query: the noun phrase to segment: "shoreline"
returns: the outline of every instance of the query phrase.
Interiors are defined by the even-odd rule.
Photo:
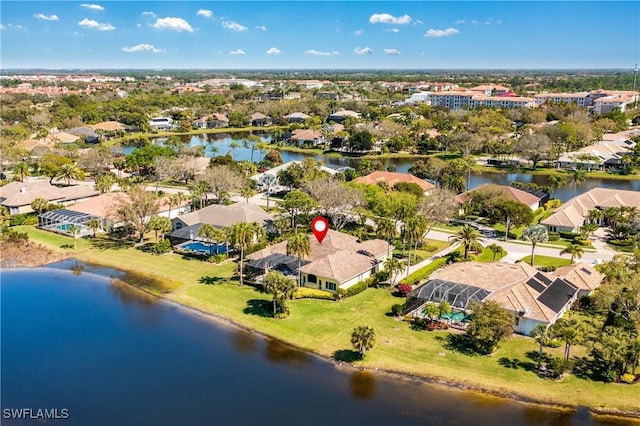
[[[163,293],[156,293],[147,288],[142,284],[122,280],[125,278],[97,272],[86,272],[110,279],[151,296],[163,302],[179,307],[188,313],[204,317],[223,325],[238,328],[243,330],[268,339],[274,339],[284,344],[330,363],[336,368],[357,371],[364,371],[400,380],[411,380],[443,387],[460,391],[466,391],[525,404],[557,410],[574,411],[581,408],[586,408],[594,416],[613,417],[636,421],[640,420],[640,410],[607,409],[594,407],[572,405],[548,401],[532,396],[512,392],[507,389],[492,389],[466,382],[441,376],[423,375],[410,373],[404,371],[381,368],[357,366],[336,360],[330,356],[324,355],[277,336],[257,330],[253,327],[239,323],[227,317],[211,312],[171,299]],[[81,261],[87,265],[111,269],[125,273],[129,272],[125,268],[96,263]],[[39,267],[46,267],[52,262],[29,266],[28,268]],[[65,256],[56,262],[64,260],[74,259],[74,256]],[[27,268],[23,266],[18,266],[14,268]],[[40,249],[46,249],[40,245]]]

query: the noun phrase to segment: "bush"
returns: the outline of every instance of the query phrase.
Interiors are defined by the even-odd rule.
[[[589,246],[591,245],[591,241],[587,239],[584,239],[577,237],[573,239],[575,240],[574,241],[581,246]]]
[[[208,261],[212,263],[218,264],[222,262],[226,259],[226,255],[224,254],[214,254],[208,257]]]
[[[548,201],[544,204],[545,211],[546,210],[548,210],[556,208],[560,206],[561,205],[561,201],[558,199],[552,199]]]
[[[559,234],[561,238],[569,240],[574,240],[576,236],[577,237],[580,235],[572,232],[563,231],[559,231]]]
[[[368,284],[367,281],[362,281],[346,289],[339,288],[337,292],[340,298],[349,297],[356,295],[362,292],[368,288]]]
[[[423,250],[429,252],[433,252],[437,250],[439,248],[435,245],[429,244],[425,244],[420,248]]]
[[[537,266],[537,269],[542,272],[552,272],[556,270],[557,268],[557,266],[549,265],[545,265],[543,266]]]
[[[549,231],[548,236],[549,241],[556,241],[560,240],[560,234],[557,232],[550,232]]]
[[[574,365],[574,361],[570,359],[566,360],[561,357],[553,357],[548,364],[548,368],[551,378],[558,378],[568,371],[572,370]]]
[[[474,221],[478,219],[478,216],[476,215],[467,215],[465,219],[469,221]]]
[[[400,283],[395,286],[402,297],[406,297],[412,290],[412,289],[411,285],[403,283]]]
[[[555,339],[548,341],[545,345],[546,347],[555,348],[559,348],[562,344],[562,342],[556,339]]]
[[[153,244],[151,251],[155,254],[161,254],[168,253],[172,251],[172,247],[170,241],[168,240],[163,240]]]
[[[11,216],[10,222],[10,226],[29,225],[36,225],[38,222],[37,215],[34,213],[28,213],[24,214],[19,214]]]
[[[632,384],[636,379],[635,375],[627,373],[620,376],[620,382],[628,384]]]
[[[1,237],[4,239],[8,242],[15,243],[20,242],[24,242],[28,241],[28,234],[25,232],[18,232],[14,230],[9,230]]]
[[[395,304],[391,307],[391,311],[394,315],[395,316],[400,316],[404,308],[404,305],[402,304]]]
[[[298,287],[295,291],[294,295],[294,299],[301,299],[308,298],[313,299],[332,300],[336,300],[337,295],[331,292],[323,290],[304,287]]]
[[[432,273],[447,263],[447,257],[442,257],[435,260],[423,268],[420,269],[409,275],[406,281],[400,281],[407,283],[418,281],[419,282],[423,280],[428,278]]]
[[[545,209],[542,207],[539,208],[533,211],[533,216],[536,217],[542,213],[543,213]]]

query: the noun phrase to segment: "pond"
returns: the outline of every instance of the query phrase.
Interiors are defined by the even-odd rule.
[[[152,297],[102,275],[119,275],[116,271],[80,264],[71,260],[46,268],[3,270],[1,283],[2,409],[20,408],[68,410],[68,419],[47,421],[54,425],[173,425],[379,425],[583,425],[602,424],[583,409],[573,412],[562,412],[450,389],[413,380],[403,380],[342,367],[281,343],[214,320]],[[33,425],[33,420],[11,420],[3,418],[2,425]],[[623,420],[614,423],[609,424],[631,424]]]
[[[251,159],[251,149],[243,146],[243,139],[249,134],[235,133],[233,134],[208,134],[188,136],[183,136],[184,142],[188,147],[204,146],[206,157],[229,154],[237,161]],[[544,186],[548,184],[546,176],[520,173],[501,173],[475,172],[471,175],[470,188],[475,188],[486,183],[508,185],[512,182],[533,183]],[[640,191],[640,180],[629,180],[590,178],[576,187],[576,196],[596,187]],[[347,166],[355,168],[361,160],[357,158],[334,157],[330,155],[301,153],[284,151],[280,151],[284,162],[300,161],[307,157],[311,157],[330,166]],[[408,158],[385,158],[380,160],[385,168],[393,167],[398,172],[407,173],[415,160]],[[560,200],[565,201],[573,197],[573,185],[558,188],[557,196]],[[118,148],[122,153],[127,154],[135,149],[137,145],[129,145]],[[266,143],[271,142],[271,136],[267,133],[257,134]],[[256,162],[260,160],[264,154],[258,150],[254,150],[253,158]],[[152,142],[161,145],[165,143],[166,138],[156,138]]]

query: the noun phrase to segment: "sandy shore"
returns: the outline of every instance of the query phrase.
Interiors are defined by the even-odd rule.
[[[38,244],[29,241],[9,242],[0,242],[0,268],[34,267],[41,266],[63,260],[68,257],[63,254],[52,251]]]

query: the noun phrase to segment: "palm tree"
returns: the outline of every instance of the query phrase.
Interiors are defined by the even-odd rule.
[[[24,182],[24,178],[30,175],[30,170],[29,165],[25,162],[21,162],[16,164],[15,165],[12,170],[14,176],[19,174],[20,178],[20,182]]]
[[[286,277],[280,272],[276,271],[270,271],[265,275],[263,283],[265,291],[273,295],[273,314],[276,315],[278,308],[280,312],[285,314],[287,313],[286,300],[293,298],[294,292],[295,294],[296,285],[294,280]]]
[[[536,224],[528,226],[523,232],[522,237],[523,240],[531,242],[532,248],[530,265],[533,266],[534,264],[534,254],[535,248],[538,243],[544,243],[548,241],[548,234],[547,230],[545,226],[541,224]]]
[[[278,179],[276,175],[270,173],[266,173],[261,176],[259,180],[259,184],[262,188],[262,189],[266,191],[267,199],[267,212],[269,212],[269,203],[271,191],[277,187],[278,183]]]
[[[543,346],[547,344],[550,341],[551,337],[550,327],[546,324],[538,324],[532,329],[531,333],[531,337],[534,337],[539,346],[538,361],[537,370],[540,371],[543,353]]]
[[[549,186],[552,190],[553,197],[551,198],[556,198],[558,188],[566,185],[567,181],[566,176],[560,175],[552,175],[547,178],[547,181],[549,185]]]
[[[376,335],[375,331],[372,327],[366,326],[359,326],[353,330],[351,338],[351,342],[356,350],[360,353],[361,357],[364,357],[366,351],[371,350],[374,346],[376,342]]]
[[[206,223],[202,224],[198,230],[198,236],[199,236],[205,239],[209,248],[209,256],[213,255],[212,254],[212,243],[217,234],[216,229],[213,225]],[[217,249],[216,250],[216,254],[218,254]]]
[[[389,256],[384,265],[386,270],[389,274],[392,283],[394,285],[397,274],[401,272],[404,268],[404,263],[398,259],[392,256]]]
[[[430,320],[438,319],[440,314],[440,310],[439,306],[434,303],[430,302],[428,302],[425,306],[422,312],[422,314],[427,316]]]
[[[569,359],[571,346],[580,342],[584,331],[584,326],[575,319],[570,319],[562,318],[552,325],[553,334],[565,342],[564,357],[565,361]]]
[[[234,141],[231,142],[229,146],[232,152],[232,160],[236,161],[235,160],[235,152],[238,147],[240,147],[240,144],[234,140]]]
[[[252,188],[250,186],[246,186],[242,188],[240,192],[240,195],[245,198],[246,202],[249,203],[249,198],[256,194],[256,191]]]
[[[404,221],[403,228],[403,233],[405,233],[409,241],[410,245],[408,263],[406,271],[408,276],[411,263],[411,245],[413,245],[414,251],[414,256],[416,255],[418,242],[420,241],[428,228],[428,224],[427,220],[424,216],[420,215],[413,215],[408,218]]]
[[[492,261],[496,262],[495,261],[495,259],[498,254],[501,255],[506,251],[499,245],[495,243],[494,243],[486,247],[493,253],[493,255]]]
[[[439,315],[441,318],[452,313],[452,308],[449,302],[445,300],[442,300],[438,306],[438,311]]]
[[[68,231],[68,232],[72,234],[74,241],[74,250],[78,249],[77,248],[77,235],[80,230],[80,229],[77,225],[73,224],[69,226]]]
[[[570,179],[573,183],[573,198],[574,196],[575,198],[576,194],[577,185],[585,181],[586,179],[586,173],[584,170],[580,169],[569,170]]]
[[[388,251],[387,255],[389,255],[391,244],[392,239],[397,237],[398,232],[397,227],[393,220],[386,218],[381,218],[376,221],[376,233],[378,237],[388,242]]]
[[[93,239],[94,237],[95,239],[97,230],[101,227],[101,221],[96,218],[88,220],[85,225],[90,229],[92,230],[93,234]]]
[[[584,253],[584,248],[579,244],[569,244],[568,246],[563,249],[560,253],[560,255],[569,254],[571,255],[570,263],[572,264],[574,263],[574,259],[576,258],[580,259]]]
[[[588,214],[588,218],[590,223],[598,224],[599,225],[601,220],[605,217],[602,210],[596,208],[596,209],[589,210]]]
[[[45,199],[41,198],[36,198],[35,200],[31,202],[30,206],[35,212],[39,214],[47,210],[48,206],[48,202]]]
[[[307,234],[303,232],[297,230],[287,239],[286,250],[286,255],[295,255],[298,259],[298,285],[301,286],[301,273],[300,269],[301,265],[301,259],[310,255],[311,250],[309,238]]]
[[[483,250],[483,246],[484,240],[481,233],[476,229],[468,225],[464,225],[462,229],[455,235],[449,238],[454,244],[459,243],[464,249],[464,259],[468,260],[470,251],[478,252]]]
[[[84,173],[77,165],[73,164],[62,164],[60,167],[58,172],[54,177],[65,180],[66,184],[69,185],[71,180],[84,180]]]
[[[244,285],[243,276],[243,272],[244,252],[253,245],[254,239],[259,232],[260,228],[257,223],[238,222],[227,229],[227,237],[232,246],[240,249],[240,257],[239,261],[240,275],[240,285]]]

